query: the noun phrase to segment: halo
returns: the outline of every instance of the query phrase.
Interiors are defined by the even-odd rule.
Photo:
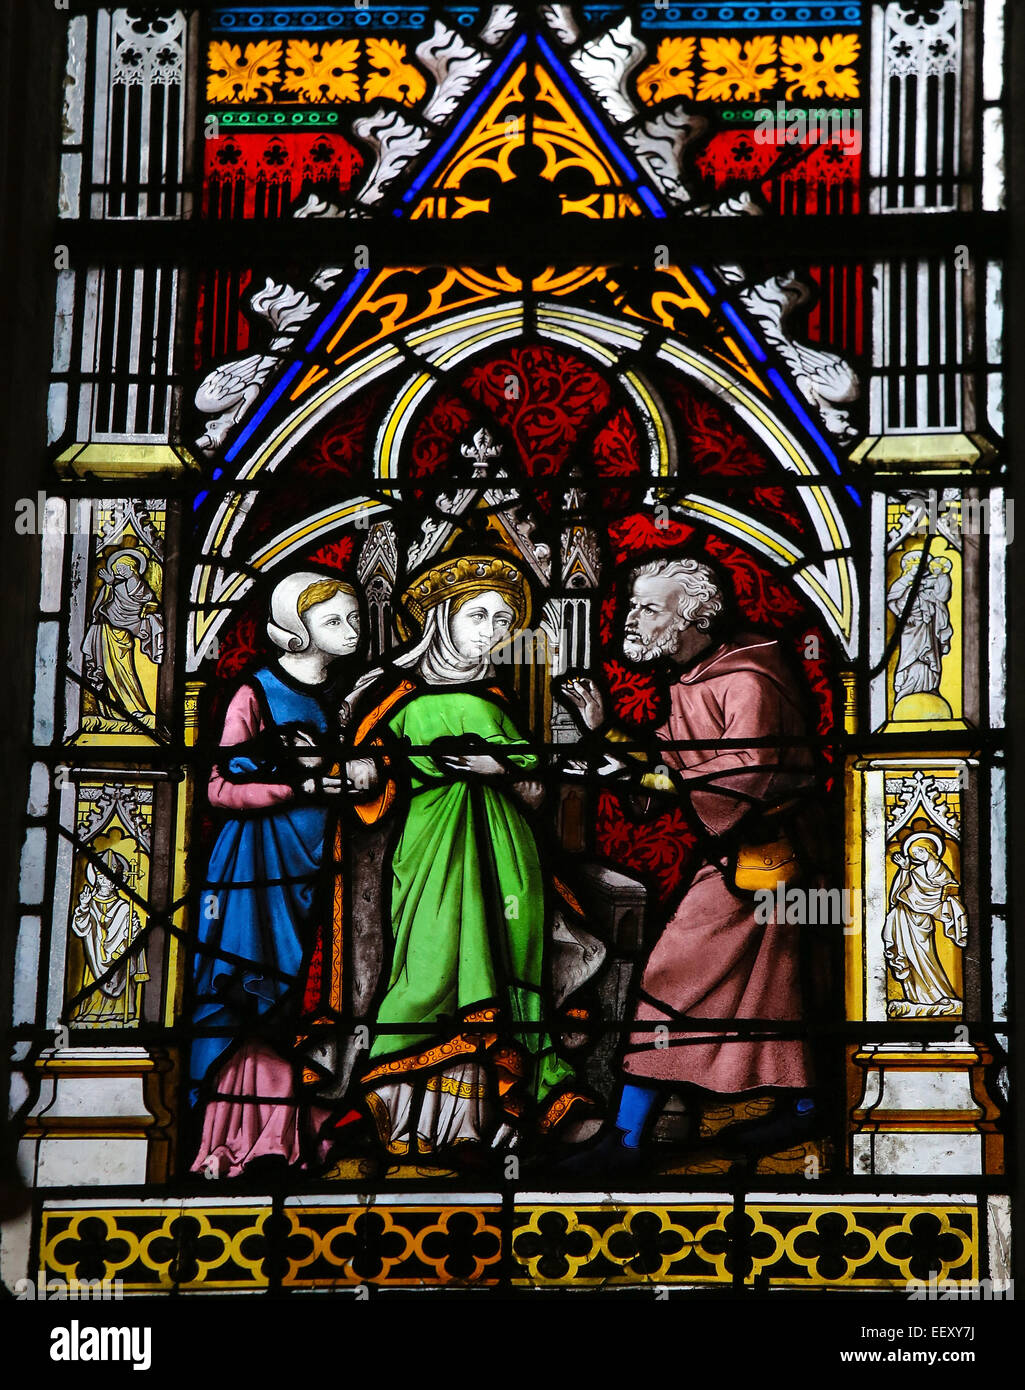
[[[945,842],[943,837],[933,832],[925,831],[914,832],[906,838],[901,849],[907,854],[912,844],[920,840],[928,840],[935,846],[937,858],[942,859],[945,851]]]
[[[109,577],[113,581],[113,567],[123,558],[135,558],[138,564],[140,576],[144,576],[149,563],[144,553],[136,548],[124,548],[117,551],[105,562],[105,566],[99,572],[101,578]]]

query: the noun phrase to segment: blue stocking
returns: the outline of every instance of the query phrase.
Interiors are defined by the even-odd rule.
[[[622,1143],[625,1147],[636,1148],[640,1146],[642,1136],[649,1118],[660,1096],[659,1088],[628,1083],[623,1086],[619,1108],[616,1120],[616,1128],[623,1133]]]

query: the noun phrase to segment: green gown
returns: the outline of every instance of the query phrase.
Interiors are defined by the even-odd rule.
[[[427,755],[410,757],[411,799],[392,863],[391,923],[395,946],[388,988],[378,1011],[378,1024],[407,1025],[403,1032],[378,1032],[370,1053],[371,1066],[388,1058],[413,1053],[438,1041],[437,1021],[445,1017],[456,1021],[486,1005],[498,1005],[500,1026],[526,1057],[525,1091],[538,1103],[573,1074],[573,1068],[556,1055],[550,1037],[543,1031],[518,1031],[516,1023],[538,1024],[542,1017],[542,978],[545,924],[545,891],[534,835],[505,783],[456,779]],[[408,699],[387,722],[392,735],[415,747],[472,734],[497,748],[499,757],[528,776],[539,762],[496,699],[461,688],[431,690]]]

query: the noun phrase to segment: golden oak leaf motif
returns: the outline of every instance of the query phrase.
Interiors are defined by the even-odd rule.
[[[659,44],[655,61],[640,74],[637,80],[638,93],[645,104],[655,104],[676,96],[691,97],[694,92],[694,79],[691,68],[695,47],[695,39],[691,37],[670,37],[662,40]]]
[[[807,97],[829,96],[839,98],[857,98],[859,93],[857,72],[849,65],[857,60],[860,45],[857,34],[837,34],[819,41],[816,37],[784,36],[780,42],[780,56],[782,63],[782,77],[788,84],[786,95],[790,98],[796,91]]]
[[[701,58],[705,68],[698,92],[698,100],[726,100],[755,98],[775,85],[777,78],[776,68],[767,66],[776,61],[776,42],[774,36],[753,36],[744,44],[733,38],[721,38],[701,39]]]
[[[367,101],[382,97],[408,106],[420,100],[426,92],[426,80],[416,67],[406,61],[407,50],[405,45],[395,40],[367,37],[366,42],[366,53],[372,71],[365,84],[364,95]]]
[[[282,85],[282,91],[295,93],[302,99],[311,103],[342,101],[355,101],[359,99],[358,79],[356,73],[360,41],[354,39],[329,42],[320,45],[304,40],[290,40],[286,60],[286,76]]]
[[[282,49],[281,41],[262,41],[245,45],[244,57],[241,46],[221,41],[212,42],[209,47],[208,62],[207,99],[212,103],[227,103],[271,99],[271,87],[279,80]]]

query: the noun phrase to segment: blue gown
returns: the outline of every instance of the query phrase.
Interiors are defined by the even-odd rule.
[[[194,968],[194,1026],[218,1031],[217,1035],[194,1037],[191,1050],[191,1104],[197,1101],[201,1081],[214,1078],[241,1035],[297,993],[300,971],[314,929],[313,917],[322,862],[328,811],[324,806],[290,802],[277,807],[237,814],[223,824],[211,856],[201,897]],[[250,678],[263,707],[265,734],[301,727],[323,735],[329,724],[318,697],[287,682],[272,668],[262,668]],[[225,777],[270,782],[284,780],[280,763],[261,750],[255,757],[242,746],[221,767]]]

